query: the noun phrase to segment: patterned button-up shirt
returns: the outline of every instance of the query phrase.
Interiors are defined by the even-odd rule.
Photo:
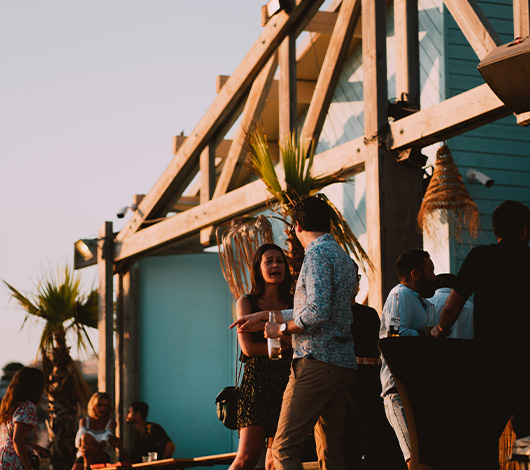
[[[306,246],[305,256],[296,287],[293,309],[281,312],[285,321],[294,318],[295,324],[304,331],[293,335],[293,358],[310,358],[347,368],[356,368],[356,363],[351,332],[351,302],[357,282],[357,269],[355,263],[337,243],[331,234],[324,234]]]

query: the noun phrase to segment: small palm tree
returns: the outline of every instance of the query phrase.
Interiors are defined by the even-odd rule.
[[[86,383],[70,354],[70,349],[67,345],[66,334],[71,330],[76,336],[78,349],[86,349],[87,344],[93,349],[86,327],[97,328],[98,318],[98,296],[96,290],[92,290],[86,294],[82,292],[79,276],[73,275],[67,265],[64,269],[58,269],[56,275],[48,274],[38,283],[35,294],[25,295],[4,280],[12,296],[27,313],[22,328],[29,319],[40,319],[45,321],[39,347],[42,358],[43,371],[47,379],[46,392],[49,404],[48,419],[47,423],[51,442],[51,463],[54,469],[70,469],[75,459],[75,446],[74,441],[77,428],[77,415],[80,406],[86,404],[90,392]]]
[[[317,192],[325,187],[334,183],[348,181],[344,172],[322,176],[317,178],[312,176],[311,172],[313,163],[315,145],[311,144],[309,150],[294,132],[280,142],[280,152],[285,178],[285,188],[280,182],[269,149],[266,137],[259,126],[254,126],[248,134],[248,144],[250,151],[250,165],[255,173],[265,184],[271,195],[278,204],[272,205],[272,209],[279,213],[286,226],[285,231],[290,248],[288,255],[290,259],[295,280],[303,261],[304,251],[296,236],[290,232],[289,228],[292,218],[292,212],[295,205],[303,198],[310,195],[316,195],[329,204],[332,213],[331,230],[337,241],[345,250],[350,252],[357,261],[364,267],[372,267],[371,261],[341,213],[326,196]]]

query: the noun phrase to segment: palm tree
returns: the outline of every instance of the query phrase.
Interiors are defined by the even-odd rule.
[[[278,213],[286,226],[285,231],[290,248],[288,253],[293,271],[294,278],[296,279],[303,261],[304,251],[297,238],[289,229],[292,218],[292,211],[297,202],[308,195],[315,195],[327,202],[331,209],[332,216],[331,225],[331,231],[338,243],[356,259],[364,268],[373,266],[366,253],[341,213],[325,195],[317,192],[325,187],[334,183],[348,181],[344,172],[322,176],[317,178],[311,175],[314,155],[314,143],[308,149],[294,132],[280,141],[280,152],[285,178],[285,188],[280,182],[269,149],[266,137],[259,126],[254,126],[250,131],[247,139],[250,152],[250,165],[255,173],[265,184],[272,197],[277,202],[270,207]]]
[[[93,349],[86,327],[97,328],[98,316],[98,297],[96,289],[86,293],[82,292],[79,276],[73,275],[67,265],[64,269],[58,269],[56,274],[49,273],[37,284],[36,293],[24,295],[4,280],[13,297],[26,312],[26,316],[22,328],[30,318],[45,320],[39,346],[42,359],[43,371],[47,379],[46,390],[49,406],[47,423],[51,442],[50,449],[52,453],[51,464],[55,470],[70,469],[75,459],[75,446],[74,441],[77,428],[77,415],[80,406],[86,404],[90,393],[87,385],[78,368],[70,356],[70,349],[66,341],[66,334],[71,331],[76,335],[78,349],[86,349],[87,344]]]

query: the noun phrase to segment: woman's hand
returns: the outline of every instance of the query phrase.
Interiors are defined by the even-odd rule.
[[[269,311],[262,311],[253,313],[240,316],[237,320],[232,323],[229,328],[233,328],[237,326],[237,332],[250,332],[263,331],[265,327],[265,323],[268,321],[269,315]],[[281,311],[275,311],[276,315],[277,322],[282,322]]]

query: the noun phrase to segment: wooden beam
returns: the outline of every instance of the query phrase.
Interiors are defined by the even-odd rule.
[[[369,297],[370,305],[381,313],[383,302],[383,293],[382,276],[384,272],[381,234],[382,230],[382,219],[380,185],[382,157],[377,136],[386,123],[386,98],[387,92],[386,69],[386,34],[384,20],[386,14],[383,0],[362,0],[362,48],[364,81],[363,79],[364,122],[365,135],[367,138],[365,166],[366,180],[366,197],[367,251],[375,270],[368,272],[369,284]]]
[[[298,104],[310,104],[315,88],[316,82],[308,80],[297,80],[297,91],[296,95]],[[279,80],[274,79],[271,84],[270,90],[266,98],[268,101],[279,100]],[[217,93],[222,88],[228,79],[230,77],[228,76],[221,75],[217,77]]]
[[[316,85],[312,100],[307,113],[302,132],[303,138],[305,142],[318,142],[319,137],[342,69],[352,39],[355,26],[360,16],[361,10],[361,0],[344,0],[341,7],[337,20]]]
[[[257,209],[265,208],[270,196],[262,182],[258,180],[241,187],[199,206],[176,215],[147,228],[141,230],[121,241],[116,243],[115,250],[115,262],[120,262],[157,249],[179,239],[187,237],[210,225],[222,223],[242,214],[249,213]],[[364,170],[364,149],[363,138],[361,137],[315,156],[314,163],[314,175],[318,176],[335,172],[341,170],[348,170],[352,173],[358,173]],[[279,178],[283,180],[283,171],[277,166],[276,170]]]
[[[476,0],[443,0],[446,6],[479,59],[481,60],[489,53],[502,43],[499,37],[478,5]]]
[[[200,153],[209,140],[224,126],[225,121],[230,118],[231,113],[240,106],[240,101],[250,88],[251,84],[276,50],[288,33],[302,21],[313,16],[324,0],[315,0],[310,2],[303,0],[295,0],[295,6],[289,14],[281,11],[266,25],[258,39],[223,88],[189,137],[180,148],[176,156],[144,199],[117,238],[121,240],[138,230],[146,219],[158,217],[170,208],[182,193],[196,173]]]
[[[269,0],[266,5],[262,6],[261,22],[261,26],[265,26],[270,19],[272,17],[281,10],[280,0]]]
[[[268,64],[262,71],[252,86],[251,90],[244,109],[240,125],[236,131],[227,157],[213,195],[214,198],[226,193],[230,187],[231,182],[237,178],[246,153],[245,144],[246,134],[249,128],[258,118],[265,104],[266,98],[270,89],[277,66],[278,62],[276,56],[270,59]]]
[[[514,35],[514,38],[524,38],[530,35],[530,0],[513,0]],[[530,125],[530,112],[527,112],[516,115],[517,123],[522,126],[526,126]]]
[[[396,96],[398,100],[402,99],[402,96],[406,96],[406,101],[420,105],[420,79],[418,25],[418,0],[394,0],[394,27],[396,42],[395,46],[396,50]]]
[[[426,146],[512,114],[488,86],[484,84],[391,124],[390,129],[393,150],[413,146]],[[165,244],[188,236],[209,225],[220,223],[258,208],[265,207],[268,195],[266,192],[259,193],[265,187],[256,181],[243,186],[207,203],[190,209],[140,231],[115,245],[115,261],[122,261],[154,250]],[[317,176],[346,169],[356,173],[364,171],[367,146],[363,143],[364,137],[360,137],[315,156],[314,173]]]
[[[178,201],[172,209],[172,212],[181,212],[189,209],[192,207],[198,206],[200,203],[200,196],[181,196]]]
[[[215,149],[213,143],[205,148],[201,154],[200,159],[201,188],[200,193],[200,203],[203,204],[211,200],[215,189]],[[200,243],[207,246],[210,244],[212,232],[207,228],[200,231]]]
[[[304,30],[311,33],[328,34],[332,34],[336,21],[337,21],[338,13],[333,11],[318,11],[309,22],[305,27]]]
[[[137,268],[131,265],[128,271],[119,274],[117,294],[118,303],[117,316],[117,342],[118,358],[116,408],[118,416],[119,434],[125,448],[130,449],[134,444],[134,433],[130,426],[125,424],[125,418],[130,404],[139,399],[139,369],[138,348],[139,336],[138,313],[138,299]]]
[[[201,204],[208,202],[212,198],[215,185],[215,152],[214,145],[212,144],[206,146],[206,147],[201,154],[200,159],[201,182],[200,199]]]
[[[519,37],[524,38],[530,35],[530,0],[513,0],[513,7],[514,29],[514,39]]]
[[[368,246],[368,254],[375,269],[368,272],[369,282],[369,303],[380,313],[387,295],[397,282],[395,271],[395,263],[400,253],[408,249],[422,248],[422,241],[416,228],[415,217],[420,206],[422,193],[422,170],[397,163],[395,158],[385,149],[382,131],[388,123],[387,112],[387,92],[385,0],[362,0],[363,36],[362,44],[364,80],[363,84],[365,111],[364,123],[366,142],[365,174],[366,178],[366,219]]]
[[[297,85],[296,81],[297,73],[296,69],[297,65],[296,60],[296,37],[291,31],[283,41],[278,50],[279,76],[279,139],[280,141],[296,129],[297,123]]]
[[[217,145],[215,149],[215,153],[216,157],[222,159],[226,158],[229,152],[230,148],[232,144],[232,140],[226,139],[222,139]],[[173,153],[176,154],[180,148],[189,136],[179,135],[178,136],[174,136]]]
[[[420,111],[390,124],[391,148],[395,150],[412,146],[426,146],[454,136],[509,115],[510,111],[486,83],[473,89],[469,90],[426,109]]]
[[[310,19],[309,23],[304,26],[304,31],[322,34],[331,34],[333,30],[337,17],[337,13],[334,11],[317,11],[314,16]],[[280,10],[280,6],[278,0],[272,0],[266,5],[262,6],[261,22],[261,26],[265,26],[271,18],[275,14]]]
[[[99,343],[98,366],[98,390],[106,392],[112,397],[114,397],[115,380],[115,366],[113,341],[114,329],[114,310],[113,287],[113,240],[114,238],[112,222],[104,222],[99,231],[98,236],[98,248],[97,252],[98,268],[98,278],[99,312],[98,321]]]

